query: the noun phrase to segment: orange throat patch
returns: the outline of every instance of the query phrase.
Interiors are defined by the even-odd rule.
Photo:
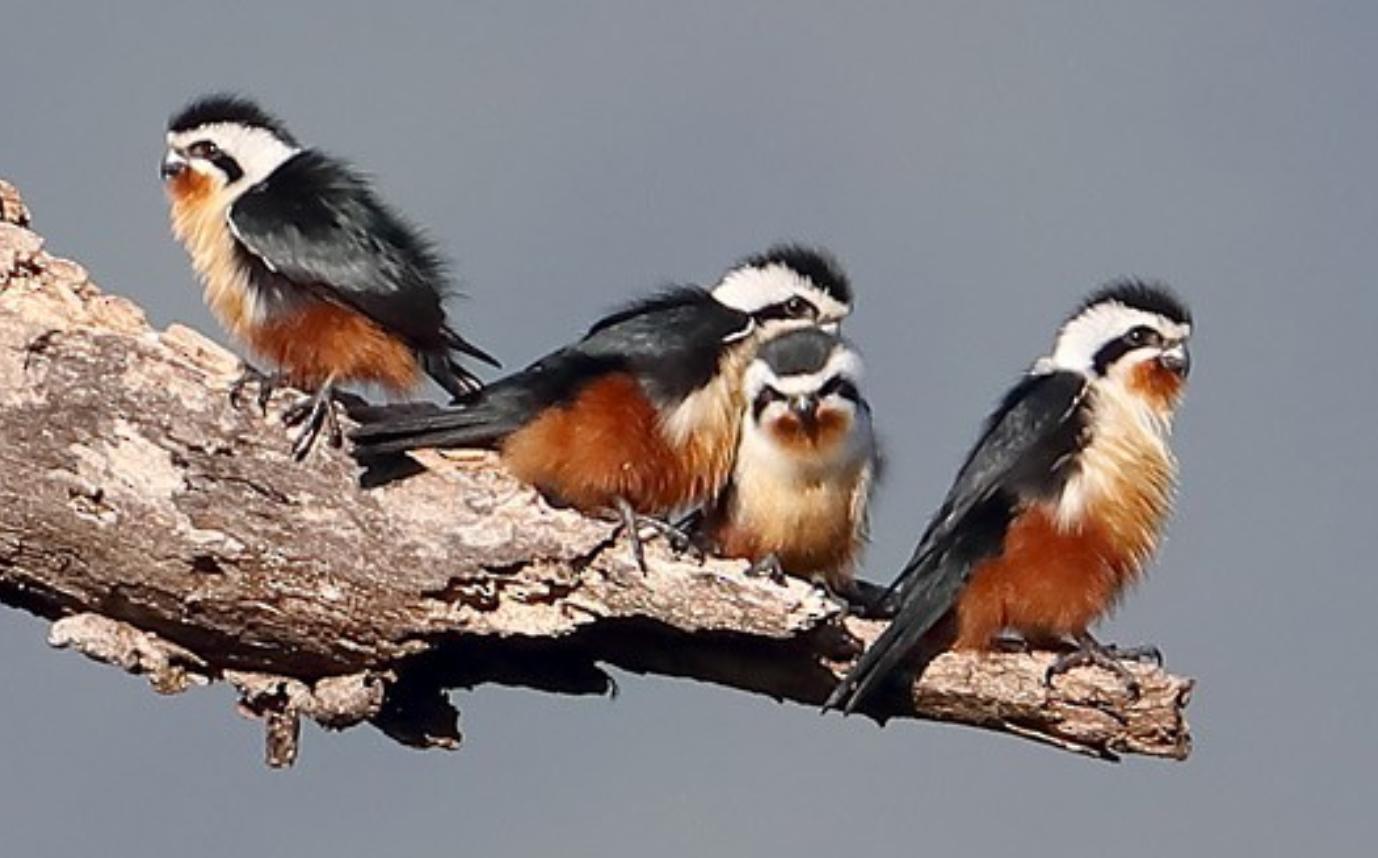
[[[1133,368],[1128,384],[1130,390],[1141,396],[1157,410],[1169,414],[1174,411],[1180,401],[1186,383],[1182,376],[1163,367],[1155,361],[1146,361]]]

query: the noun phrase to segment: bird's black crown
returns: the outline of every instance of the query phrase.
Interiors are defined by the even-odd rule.
[[[290,146],[298,145],[296,140],[281,120],[266,111],[249,98],[229,93],[218,93],[199,98],[186,106],[171,117],[167,129],[172,132],[182,132],[213,123],[232,123],[265,129]]]
[[[804,375],[818,372],[824,368],[833,354],[843,344],[839,338],[818,328],[810,327],[795,330],[767,341],[759,350],[757,359],[766,363],[777,376]]]
[[[1190,324],[1192,320],[1191,312],[1183,300],[1165,284],[1134,279],[1120,279],[1107,284],[1087,298],[1078,309],[1074,316],[1094,306],[1109,302],[1116,302],[1132,308],[1162,316],[1178,324]]]
[[[744,259],[737,267],[752,267],[761,268],[776,264],[786,266],[812,282],[821,290],[842,304],[850,305],[854,299],[849,279],[837,258],[825,249],[792,243],[780,243],[772,246],[762,253]]]

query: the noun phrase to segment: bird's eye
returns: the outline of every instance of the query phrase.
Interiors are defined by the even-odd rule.
[[[1125,335],[1125,339],[1128,344],[1133,347],[1138,347],[1154,345],[1161,341],[1160,335],[1150,327],[1141,325],[1132,329]]]
[[[204,159],[210,159],[218,155],[220,150],[214,142],[207,140],[203,140],[193,143],[188,149],[188,154],[194,157]]]
[[[801,297],[796,296],[789,299],[785,305],[785,311],[788,316],[798,318],[813,315],[815,311],[813,305],[809,302]]]

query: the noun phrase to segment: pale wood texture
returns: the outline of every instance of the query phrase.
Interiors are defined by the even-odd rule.
[[[367,721],[408,745],[455,748],[461,735],[446,689],[493,683],[516,684],[565,694],[606,694],[613,685],[603,666],[688,678],[817,706],[881,623],[839,616],[837,606],[808,585],[747,578],[740,563],[678,559],[653,542],[648,575],[637,571],[609,524],[552,507],[515,481],[488,454],[423,455],[427,471],[376,489],[361,489],[358,470],[343,452],[322,447],[303,465],[293,464],[277,415],[291,394],[278,393],[267,416],[230,409],[225,392],[238,364],[231,354],[187,327],[151,330],[138,306],[99,291],[79,265],[47,255],[14,188],[0,183],[4,222],[0,224],[0,600],[51,620],[50,641],[147,676],[155,689],[168,694],[213,681],[228,681],[241,692],[241,709],[265,719],[269,763],[287,765],[295,758],[301,716],[338,730]],[[957,721],[1108,759],[1127,753],[1183,759],[1191,747],[1183,712],[1193,683],[1148,666],[1133,666],[1143,694],[1130,702],[1113,676],[1079,668],[1046,689],[1041,680],[1051,654],[947,655],[936,658],[910,692],[875,703],[868,715]]]

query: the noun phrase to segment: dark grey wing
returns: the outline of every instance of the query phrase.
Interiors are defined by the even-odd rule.
[[[696,287],[683,287],[637,302],[600,320],[572,350],[585,358],[600,361],[610,360],[637,377],[653,400],[661,405],[676,403],[711,381],[717,373],[722,356],[731,345],[749,334],[754,324],[750,316],[718,302],[708,292]]]
[[[246,191],[229,209],[230,228],[245,250],[271,271],[298,286],[355,309],[422,352],[461,351],[494,364],[493,359],[458,336],[447,326],[442,301],[449,281],[441,258],[423,235],[383,203],[366,180],[342,162],[314,150],[305,150],[292,157],[263,181]]]
[[[1029,374],[1011,389],[986,422],[983,433],[967,457],[939,511],[930,522],[910,562],[901,573],[896,584],[900,586],[917,562],[934,550],[940,550],[976,507],[1000,492],[1012,498],[1046,497],[1062,486],[1058,464],[1078,448],[1084,425],[1082,406],[1086,390],[1085,376],[1071,372]]]
[[[653,398],[679,399],[711,380],[724,345],[751,320],[747,316],[729,309],[698,289],[683,289],[642,302],[599,322],[581,341],[551,353],[522,370],[494,382],[456,407],[419,413],[401,408],[376,409],[351,435],[357,456],[366,457],[402,452],[420,447],[493,446],[546,409],[572,401],[588,383],[615,373],[629,373],[637,377]]]
[[[855,709],[871,688],[907,656],[916,643],[951,609],[974,565],[1000,550],[1008,524],[1022,502],[1053,495],[1065,481],[1071,456],[1081,445],[1085,423],[1086,378],[1076,373],[1056,372],[1028,376],[1012,389],[987,421],[986,428],[961,468],[941,508],[930,523],[914,553],[890,589],[900,601],[895,618],[829,698],[825,708]]]

